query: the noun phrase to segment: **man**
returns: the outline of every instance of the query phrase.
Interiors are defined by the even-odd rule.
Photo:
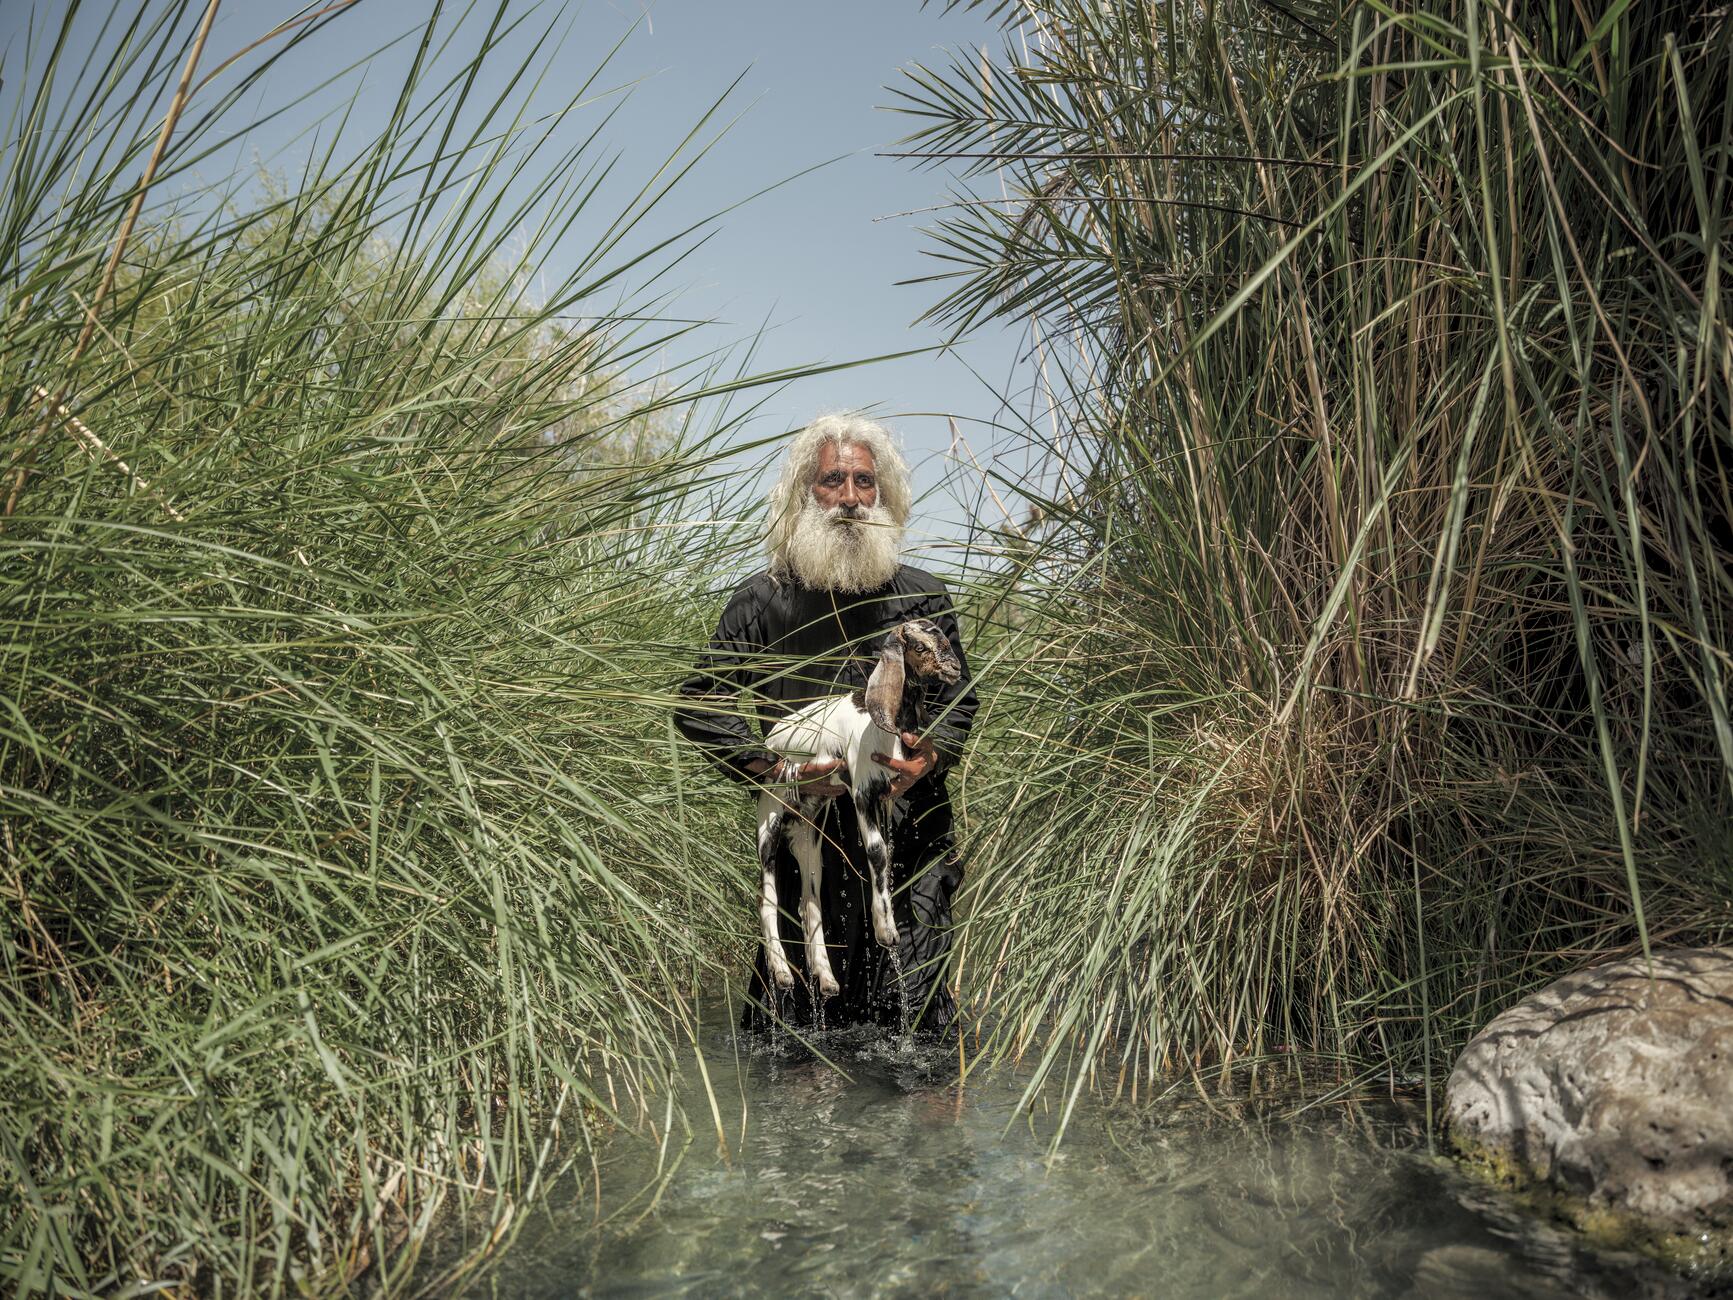
[[[778,998],[759,952],[744,1025],[873,1022],[896,1025],[906,1013],[924,1031],[943,1030],[956,1013],[942,970],[950,948],[951,900],[963,874],[955,846],[945,773],[959,761],[977,704],[952,605],[942,581],[898,559],[911,504],[909,471],[886,429],[866,419],[834,415],[822,417],[796,435],[769,503],[768,567],[736,588],[693,675],[682,686],[676,724],[724,774],[756,791],[777,766],[761,739],[775,720],[813,700],[864,687],[883,632],[912,617],[931,618],[949,639],[963,670],[956,684],[929,686],[928,715],[935,719],[925,736],[902,733],[907,758],[873,757],[893,772],[887,830],[899,940],[894,954],[876,944],[870,921],[870,880],[854,816],[847,809],[844,761],[807,761],[794,776],[804,793],[826,797],[818,827],[824,856],[822,904],[829,955],[842,991],[822,1001],[806,978]],[[777,865],[777,888],[784,899],[800,897],[798,867],[785,844]],[[792,963],[800,964],[805,946],[798,921],[785,911],[781,919],[783,943]],[[742,697],[753,706],[756,728],[735,708]]]

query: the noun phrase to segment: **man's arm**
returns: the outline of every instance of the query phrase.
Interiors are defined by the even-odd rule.
[[[846,793],[846,764],[840,760],[812,760],[793,770],[779,770],[779,760],[763,746],[752,725],[736,708],[739,692],[750,687],[755,674],[752,664],[764,641],[756,622],[759,603],[749,587],[743,587],[732,596],[705,651],[700,655],[693,674],[678,687],[681,703],[675,708],[675,724],[681,734],[700,747],[719,770],[737,783],[755,787],[770,779],[799,781],[806,793],[830,798]]]
[[[966,655],[961,641],[957,617],[948,590],[941,584],[929,595],[925,615],[933,621],[950,642],[961,669],[956,683],[940,685],[929,705],[929,713],[935,720],[927,729],[927,736],[936,749],[940,768],[949,768],[959,762],[976,714],[978,701]]]
[[[752,785],[777,762],[736,707],[738,693],[752,682],[752,660],[761,650],[754,630],[758,603],[749,587],[743,587],[732,596],[705,651],[700,654],[693,673],[678,687],[681,700],[674,713],[675,724],[681,734],[698,746],[717,769],[738,783]]]

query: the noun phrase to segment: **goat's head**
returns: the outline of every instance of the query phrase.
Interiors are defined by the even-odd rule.
[[[907,677],[935,680],[950,684],[959,680],[962,666],[948,639],[931,619],[918,618],[905,621],[889,631],[882,642],[879,659],[869,679],[865,692],[866,709],[875,724],[886,731],[895,733]]]

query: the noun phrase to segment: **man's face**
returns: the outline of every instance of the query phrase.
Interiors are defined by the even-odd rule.
[[[821,443],[811,488],[796,516],[786,544],[789,567],[805,586],[815,590],[864,592],[882,588],[896,575],[903,530],[880,498],[876,461],[869,447],[857,443],[837,444]]]
[[[834,444],[826,444],[820,450],[817,471],[812,490],[814,499],[825,511],[840,506],[849,511],[870,509],[877,504],[877,479],[874,457],[868,448],[848,443],[839,448]]]

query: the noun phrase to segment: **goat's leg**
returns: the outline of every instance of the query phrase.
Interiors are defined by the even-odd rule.
[[[895,948],[899,937],[892,910],[890,891],[890,862],[887,844],[879,824],[879,811],[883,806],[883,801],[863,792],[857,792],[853,798],[861,840],[867,857],[871,877],[872,913],[875,936],[882,946]]]
[[[768,975],[777,987],[788,990],[794,986],[794,976],[781,943],[779,929],[779,902],[775,874],[777,852],[789,815],[786,807],[774,794],[766,793],[759,796],[758,847],[762,875],[759,902],[759,914]]]
[[[790,844],[800,869],[801,883],[800,914],[805,934],[807,971],[817,982],[822,996],[829,997],[839,994],[840,988],[830,965],[823,927],[821,891],[823,878],[822,853],[814,820],[819,814],[819,806],[809,802],[802,805],[790,828]]]

